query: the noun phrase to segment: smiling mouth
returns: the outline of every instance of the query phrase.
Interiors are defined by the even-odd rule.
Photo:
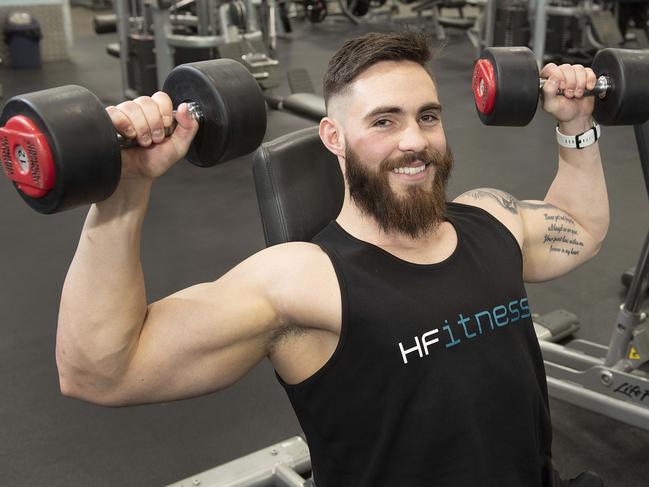
[[[410,166],[395,168],[391,171],[397,174],[405,174],[412,175],[417,174],[423,172],[427,168],[429,164],[420,164],[415,166]]]

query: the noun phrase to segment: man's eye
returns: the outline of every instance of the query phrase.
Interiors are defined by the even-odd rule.
[[[438,117],[432,114],[426,114],[421,117],[422,122],[427,123],[433,123],[437,121],[438,119]]]
[[[386,127],[390,126],[390,121],[386,119],[380,119],[376,121],[374,125],[378,127]]]

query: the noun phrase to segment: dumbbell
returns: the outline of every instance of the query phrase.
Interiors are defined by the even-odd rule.
[[[13,97],[6,102],[0,114],[0,160],[6,175],[12,182],[23,199],[35,210],[44,214],[56,213],[79,206],[104,200],[112,194],[118,185],[121,173],[121,149],[135,144],[117,133],[103,105],[95,95],[83,87],[68,85]],[[242,64],[230,59],[219,59],[185,64],[174,68],[165,81],[162,90],[169,95],[174,107],[188,101],[191,115],[199,122],[199,129],[190,146],[186,159],[197,166],[210,167],[252,152],[261,144],[266,130],[266,112],[265,101],[258,84],[251,74]]]
[[[485,50],[475,64],[472,80],[472,87],[477,111],[480,119],[485,125],[525,126],[532,120],[537,108],[540,92],[545,81],[539,78],[539,72],[533,52],[525,47],[493,47]],[[644,123],[649,117],[649,93],[647,82],[649,78],[649,51],[606,48],[599,51],[592,62],[592,69],[598,77],[596,88],[585,94],[596,97],[593,116],[601,125],[632,125]]]
[[[95,15],[92,22],[93,28],[96,34],[100,34],[111,33],[117,32],[117,14],[101,14],[99,15]]]

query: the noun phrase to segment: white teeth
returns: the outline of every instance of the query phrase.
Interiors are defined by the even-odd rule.
[[[424,171],[426,166],[424,165],[420,165],[422,166],[412,167],[405,167],[397,168],[393,169],[393,172],[399,174],[417,174]]]

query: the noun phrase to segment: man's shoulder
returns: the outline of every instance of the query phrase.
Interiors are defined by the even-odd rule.
[[[307,242],[290,242],[269,247],[256,254],[257,266],[263,274],[263,292],[283,319],[282,323],[290,323],[309,328],[318,328],[335,331],[340,318],[340,288],[334,267],[328,255],[316,244]]]
[[[269,247],[262,250],[249,259],[260,274],[258,277],[264,280],[267,286],[284,294],[304,294],[326,282],[335,279],[335,272],[331,261],[326,253],[316,244],[308,242],[288,242]]]
[[[514,236],[521,245],[523,230],[521,217],[519,211],[519,206],[520,202],[512,195],[502,190],[491,188],[477,188],[463,193],[454,199],[452,203],[458,203],[479,208],[487,212],[506,227]]]
[[[481,208],[495,216],[504,211],[511,214],[517,214],[517,200],[510,194],[494,188],[477,188],[464,192],[453,200],[454,203],[459,203]]]
[[[257,258],[263,261],[268,265],[281,269],[303,265],[318,265],[324,260],[328,260],[328,258],[323,250],[317,244],[310,242],[297,241],[295,242],[288,242],[265,248],[256,254]]]

